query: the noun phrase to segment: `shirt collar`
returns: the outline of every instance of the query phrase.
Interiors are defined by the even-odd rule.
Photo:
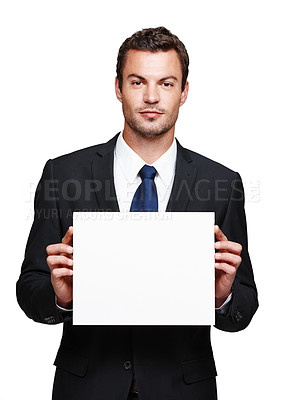
[[[170,184],[175,173],[176,160],[177,154],[177,145],[175,140],[173,140],[172,144],[168,150],[158,159],[152,164],[156,169],[158,173],[159,176],[166,187],[168,187]]]
[[[139,171],[146,163],[140,156],[131,149],[125,141],[121,132],[116,143],[115,150],[115,155],[126,178],[130,184],[134,182],[137,176]],[[175,168],[177,152],[177,145],[175,140],[173,140],[172,144],[168,150],[158,159],[151,165],[156,168],[158,175],[161,179],[165,186],[168,187],[172,179],[175,172]]]

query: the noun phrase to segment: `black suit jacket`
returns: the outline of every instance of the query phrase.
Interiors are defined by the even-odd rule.
[[[47,162],[35,196],[35,217],[28,240],[20,277],[17,283],[17,296],[20,306],[29,317],[38,322],[50,324],[64,323],[61,344],[55,360],[56,370],[53,392],[53,400],[90,400],[126,400],[134,372],[138,389],[143,400],[216,400],[216,370],[211,347],[209,326],[163,326],[157,327],[141,326],[72,326],[72,313],[61,313],[55,304],[55,297],[50,278],[50,272],[46,262],[46,246],[61,241],[72,220],[72,211],[119,211],[113,180],[113,156],[117,135],[109,142],[78,151]],[[233,285],[233,297],[226,315],[216,314],[216,327],[226,331],[240,331],[248,325],[258,306],[256,289],[247,248],[247,235],[242,182],[238,174],[217,163],[184,148],[178,143],[175,179],[166,211],[215,211],[216,222],[229,239],[243,245],[242,260]]]

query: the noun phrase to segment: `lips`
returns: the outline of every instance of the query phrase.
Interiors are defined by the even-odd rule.
[[[145,110],[139,113],[144,117],[149,118],[156,118],[163,114],[162,113],[158,111],[154,110]]]

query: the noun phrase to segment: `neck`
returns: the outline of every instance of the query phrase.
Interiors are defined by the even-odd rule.
[[[148,164],[152,164],[166,152],[170,147],[174,139],[174,127],[169,131],[161,135],[157,136],[145,136],[133,131],[125,122],[123,133],[123,137],[126,143]]]

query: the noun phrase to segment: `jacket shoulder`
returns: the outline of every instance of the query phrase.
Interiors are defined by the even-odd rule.
[[[183,147],[178,142],[178,156],[180,155],[193,165],[203,175],[213,176],[217,178],[235,179],[239,173],[222,164],[205,156],[193,151]]]
[[[69,168],[73,165],[77,164],[85,164],[90,162],[97,156],[95,155],[103,156],[113,150],[119,133],[107,142],[91,146],[68,153],[57,157],[52,159],[53,164],[58,167],[68,166]]]

